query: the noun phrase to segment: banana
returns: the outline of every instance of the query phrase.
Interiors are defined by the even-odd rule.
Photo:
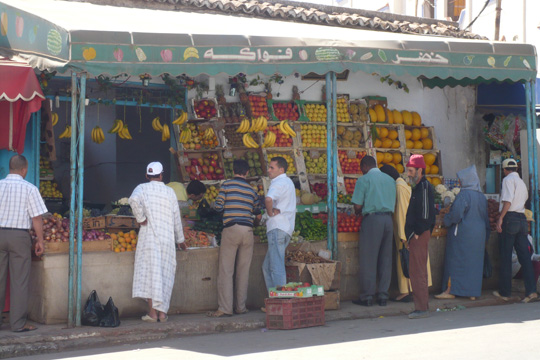
[[[187,113],[185,111],[181,110],[181,115],[176,119],[172,122],[173,124],[177,125],[181,125],[187,121]]]
[[[163,131],[163,127],[161,123],[160,122],[160,118],[159,116],[155,118],[154,118],[152,122],[152,126],[155,131],[161,132]]]
[[[166,124],[163,125],[162,140],[163,142],[168,141],[166,140],[170,139],[170,133],[169,126]]]
[[[238,133],[245,133],[249,128],[249,120],[247,119],[243,119],[238,129],[237,130]]]
[[[124,125],[123,121],[118,119],[117,119],[113,125],[113,127],[107,132],[114,134],[112,133],[117,133],[121,132]]]
[[[287,134],[288,133],[284,130],[283,125],[284,127],[284,121],[281,121],[278,126],[279,131],[283,133],[283,134]]]
[[[58,118],[59,120],[58,114],[56,112],[52,112],[51,115],[52,126],[55,126],[58,122]]]
[[[286,133],[292,137],[296,137],[296,133],[295,132],[290,126],[287,121],[288,120],[284,120],[283,122],[282,120],[283,126],[284,130],[285,128]]]
[[[250,148],[258,148],[259,146],[248,132],[243,137],[243,141],[246,146]]]
[[[122,130],[118,132],[118,135],[123,139],[127,140],[131,140],[132,138],[131,134],[129,132],[127,124],[124,124]]]
[[[103,143],[105,139],[104,135],[103,130],[101,127],[97,126],[96,129],[96,136],[99,144]]]
[[[262,123],[261,127],[259,131],[263,131],[266,130],[267,126],[267,119],[263,116],[261,116],[262,120],[261,123]]]

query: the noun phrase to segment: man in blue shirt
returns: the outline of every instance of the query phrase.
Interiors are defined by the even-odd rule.
[[[379,306],[386,306],[388,297],[388,289],[391,281],[392,261],[392,246],[393,228],[392,215],[395,208],[396,196],[396,190],[395,181],[389,176],[378,169],[375,159],[368,155],[361,160],[360,168],[363,174],[357,181],[352,199],[356,213],[361,213],[363,217],[359,241],[360,299],[352,301],[355,305],[372,306],[374,296],[376,295]]]

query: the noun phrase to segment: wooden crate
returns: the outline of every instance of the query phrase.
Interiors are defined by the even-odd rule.
[[[435,151],[439,150],[437,144],[437,138],[435,134],[435,130],[433,126],[421,126],[417,127],[413,126],[407,126],[403,125],[403,131],[407,130],[412,131],[415,129],[419,129],[425,128],[428,130],[429,134],[427,138],[431,140],[433,145],[432,149],[407,149],[410,150],[418,150]]]
[[[219,109],[216,98],[204,98],[199,100],[193,99],[191,99],[191,103],[193,114],[194,119],[201,120],[207,120],[220,117]],[[198,104],[203,101],[206,101],[212,104],[212,107],[216,110],[216,114],[215,115],[208,118],[199,117],[195,109],[197,105]]]
[[[178,151],[177,154],[180,164],[179,168],[182,180],[182,182],[188,182],[195,179],[191,178],[192,173],[187,170],[188,165],[191,169],[191,159],[201,159],[205,158],[210,154],[218,156],[216,161],[218,165],[221,169],[224,169],[222,150],[218,149],[218,150],[212,149],[214,150],[196,151]],[[201,180],[220,180],[218,179],[211,179],[205,178]],[[202,171],[202,166],[198,165],[201,169]]]
[[[430,153],[434,154],[436,157],[436,159],[433,165],[436,165],[438,168],[438,172],[436,173],[425,174],[428,176],[437,176],[441,177],[443,173],[441,154],[439,150],[418,150],[410,149],[405,152],[403,163],[407,164],[411,155],[416,154],[424,155]]]
[[[338,232],[338,242],[349,242],[358,241],[359,239],[359,233],[357,232]]]
[[[83,229],[86,230],[96,229],[117,228],[124,228],[135,229],[139,227],[139,225],[134,217],[130,216],[112,215],[105,216],[84,218],[83,221]]]
[[[112,251],[112,239],[108,239],[100,241],[82,241],[82,248],[83,252],[93,252]],[[43,254],[48,254],[69,253],[69,242],[45,242],[44,245],[45,250]],[[75,253],[77,244],[75,241]]]
[[[387,107],[388,109],[387,99],[386,97],[376,96],[367,96],[363,98],[366,102],[368,107],[368,109],[374,109],[375,105],[380,105],[384,108],[385,112],[385,120],[383,121],[377,121],[376,124],[383,123],[388,123],[389,120],[386,111]],[[369,123],[373,124],[370,117],[369,122]]]
[[[396,167],[396,168],[400,174],[404,174],[406,173],[405,169],[406,162],[404,161],[405,155],[404,157],[403,152],[394,150],[382,149],[376,149],[376,153],[381,153],[383,154],[388,153],[392,154],[392,156],[397,153],[401,155],[401,160],[398,164],[394,164],[392,160],[392,162]],[[398,167],[396,166],[400,164],[403,168],[403,171],[399,171],[402,169],[398,169]],[[386,162],[382,161],[377,165],[384,164],[382,165],[387,164]]]
[[[369,121],[369,117],[367,103],[365,99],[354,99],[349,101],[349,113],[353,124],[365,124]],[[351,109],[351,105],[355,105],[359,107],[358,113],[352,113]],[[364,109],[363,111],[361,110]]]

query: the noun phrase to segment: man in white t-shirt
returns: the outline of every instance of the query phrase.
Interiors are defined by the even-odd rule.
[[[268,217],[266,224],[267,228],[268,250],[263,265],[263,273],[267,289],[286,284],[285,261],[285,251],[290,241],[295,226],[296,200],[295,188],[292,181],[286,174],[288,165],[286,160],[282,157],[275,157],[271,159],[268,168],[268,175],[271,179],[271,183],[265,199],[265,206]]]
[[[531,255],[528,248],[529,244],[527,237],[528,233],[528,225],[525,213],[525,206],[528,196],[527,187],[517,172],[517,162],[513,159],[507,159],[503,161],[502,167],[505,177],[504,177],[501,190],[500,217],[496,225],[499,236],[500,267],[499,274],[499,290],[492,294],[508,302],[511,292],[512,268],[512,247],[516,250],[519,262],[522,267],[526,296],[521,302],[527,303],[537,298],[535,277],[531,259]]]

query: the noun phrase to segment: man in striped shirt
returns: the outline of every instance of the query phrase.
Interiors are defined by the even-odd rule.
[[[4,309],[6,283],[7,281],[8,265],[10,270],[10,324],[13,331],[18,332],[35,330],[36,327],[26,323],[28,306],[28,287],[30,275],[32,240],[28,230],[33,226],[37,236],[35,251],[37,257],[41,255],[44,249],[43,240],[42,215],[48,211],[37,187],[24,180],[28,170],[28,163],[25,157],[20,155],[14,155],[9,162],[9,174],[4,180],[0,180],[0,309]]]
[[[245,305],[247,298],[249,271],[253,253],[253,215],[261,212],[258,203],[258,196],[246,180],[249,170],[249,164],[244,160],[235,160],[233,163],[234,179],[225,181],[222,185],[214,206],[217,211],[223,212],[223,228],[219,257],[218,284],[218,311],[208,313],[208,316],[213,317],[231,316],[233,312],[237,314],[243,314],[248,312]],[[235,279],[237,286],[233,287],[233,276],[236,270]]]

